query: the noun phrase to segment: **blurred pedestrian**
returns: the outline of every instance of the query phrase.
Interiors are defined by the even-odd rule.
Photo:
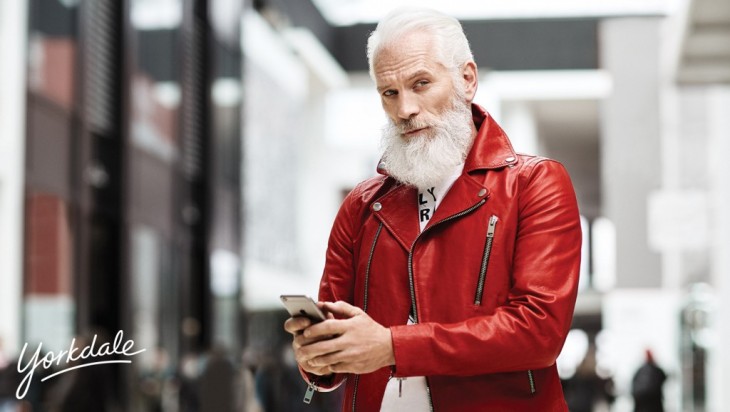
[[[200,410],[205,412],[209,411],[224,412],[233,412],[236,408],[236,403],[237,397],[235,391],[237,388],[237,374],[236,369],[233,363],[229,358],[228,351],[223,345],[217,344],[212,347],[205,367],[200,378],[199,390],[200,398]]]
[[[54,377],[50,384],[46,401],[49,410],[55,412],[104,412],[109,411],[113,408],[112,401],[114,366],[101,364],[69,371]],[[72,360],[59,368],[64,369],[102,361],[108,361],[114,359],[109,355],[98,357]],[[89,333],[75,337],[75,348],[84,348],[91,344],[94,337]],[[106,333],[98,332],[94,336],[98,336],[102,342],[108,341]]]
[[[636,372],[632,381],[632,395],[634,399],[634,412],[663,412],[663,385],[667,377],[665,373],[656,363],[652,351],[648,348],[645,353],[645,361]]]
[[[177,374],[179,412],[199,412],[199,383],[201,371],[199,356],[193,352],[182,357]]]
[[[166,388],[174,375],[171,367],[167,350],[161,347],[157,347],[154,352],[154,357],[151,365],[144,367],[141,372],[139,378],[139,388],[140,400],[142,404],[140,408],[147,412],[162,412]]]
[[[575,374],[563,382],[563,388],[568,408],[570,412],[593,412],[600,405],[606,406],[612,404],[615,398],[612,379],[600,377],[597,373],[597,367],[595,353],[595,346],[591,345],[586,353],[584,358],[577,368]]]

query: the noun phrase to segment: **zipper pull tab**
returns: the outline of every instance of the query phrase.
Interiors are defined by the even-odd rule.
[[[316,390],[314,383],[310,382],[306,390],[305,395],[303,401],[306,404],[310,404]]]
[[[399,387],[399,393],[398,395],[400,399],[402,396],[402,384],[405,379],[406,378],[397,378]]]
[[[497,215],[492,215],[490,218],[488,225],[487,236],[488,238],[492,238],[494,237],[495,229],[498,219]]]

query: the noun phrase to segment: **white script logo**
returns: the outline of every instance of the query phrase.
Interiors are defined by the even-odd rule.
[[[19,358],[17,370],[19,374],[27,373],[16,390],[16,398],[20,400],[25,397],[32,381],[35,370],[40,365],[46,370],[55,365],[60,366],[62,361],[66,364],[83,359],[115,355],[121,355],[130,357],[145,351],[145,349],[130,353],[135,341],[130,339],[122,343],[123,339],[123,331],[119,330],[112,343],[103,343],[96,349],[97,335],[94,335],[90,344],[80,349],[76,345],[76,338],[72,340],[68,351],[62,350],[57,354],[50,351],[41,357],[40,355],[43,344],[39,343],[38,347],[32,357],[25,366],[21,367],[28,344],[24,345]],[[131,360],[108,360],[81,364],[63,369],[41,379],[41,383],[60,374],[79,368],[110,363],[131,363]]]

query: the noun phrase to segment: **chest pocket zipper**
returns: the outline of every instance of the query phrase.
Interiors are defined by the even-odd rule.
[[[496,215],[492,215],[489,220],[485,245],[476,291],[474,305],[481,305],[489,262],[492,247],[498,218]]]

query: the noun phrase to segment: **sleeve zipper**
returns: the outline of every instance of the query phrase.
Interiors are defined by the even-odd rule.
[[[303,401],[306,404],[310,404],[317,389],[314,381],[310,381],[308,384]]]
[[[530,393],[535,395],[536,391],[535,383],[534,379],[533,372],[532,370],[528,370],[527,372],[530,386]]]

